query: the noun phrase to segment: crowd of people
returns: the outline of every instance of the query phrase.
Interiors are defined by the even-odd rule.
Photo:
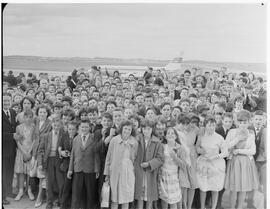
[[[121,204],[121,208],[189,209],[194,208],[222,208],[222,197],[225,190],[229,191],[230,208],[255,208],[254,199],[254,192],[258,191],[264,195],[264,208],[266,208],[266,129],[267,125],[266,112],[266,80],[251,73],[228,73],[225,69],[208,71],[194,68],[185,70],[177,74],[170,74],[163,70],[153,70],[150,66],[141,78],[130,74],[123,77],[117,70],[112,74],[103,72],[95,65],[87,72],[75,70],[65,79],[59,76],[49,77],[47,73],[36,76],[31,73],[25,76],[22,72],[19,77],[11,82],[12,72],[8,76],[3,78],[2,143],[3,150],[2,161],[3,169],[2,184],[3,192],[2,201],[4,205],[11,203],[5,198],[13,196],[12,182],[16,179],[16,189],[15,200],[19,202],[25,194],[33,203],[33,207],[39,208],[45,201],[47,209],[57,206],[63,209],[85,209],[100,208],[105,197],[103,190],[105,183],[110,187],[109,208],[117,209]]]

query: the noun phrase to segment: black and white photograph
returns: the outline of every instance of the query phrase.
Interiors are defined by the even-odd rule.
[[[193,2],[152,2],[54,3],[2,3],[1,64],[2,68],[1,79],[2,108],[1,121],[1,180],[2,208],[9,209],[182,209],[267,209],[267,58],[268,2],[233,3]]]

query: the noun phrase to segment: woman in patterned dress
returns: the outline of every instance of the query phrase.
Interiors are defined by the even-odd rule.
[[[182,145],[180,144],[179,137],[176,130],[170,126],[165,133],[164,150],[164,163],[160,169],[158,181],[159,197],[161,199],[162,209],[167,209],[169,204],[171,209],[177,209],[177,203],[181,201],[181,193],[180,182],[178,176],[179,166],[185,167],[185,162],[181,159],[183,159],[184,149]]]

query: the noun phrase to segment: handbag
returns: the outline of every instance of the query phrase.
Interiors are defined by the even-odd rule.
[[[107,207],[109,207],[110,191],[110,186],[108,181],[107,181],[105,182],[104,182],[102,187],[101,194],[101,207],[109,208]]]

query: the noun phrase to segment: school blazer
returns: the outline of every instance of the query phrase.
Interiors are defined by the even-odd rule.
[[[82,144],[82,139],[80,135],[74,138],[71,154],[69,167],[68,171],[76,172],[91,173],[99,173],[100,171],[100,162],[98,146],[98,141],[95,139],[93,134],[90,134],[86,144],[84,148]]]
[[[40,145],[38,149],[38,165],[43,165],[44,169],[47,169],[49,155],[50,155],[52,143],[52,131],[50,131],[50,132],[42,136],[40,140]],[[63,134],[67,134],[65,133],[63,133],[62,128],[59,132],[56,148],[56,158],[60,161],[58,150],[59,145]],[[43,152],[44,154],[43,159],[42,156]]]

